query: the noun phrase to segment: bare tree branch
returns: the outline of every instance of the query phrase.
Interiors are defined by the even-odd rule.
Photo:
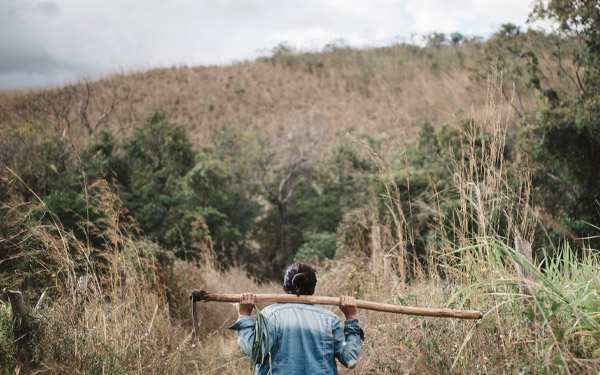
[[[81,107],[80,110],[80,115],[82,123],[85,125],[88,131],[89,136],[91,136],[93,132],[92,133],[92,128],[88,119],[87,115],[87,111],[91,94],[91,89],[88,81],[87,78],[83,77],[83,79],[85,86],[86,90],[86,94]]]
[[[84,124],[88,131],[88,135],[91,137],[105,120],[107,119],[110,114],[118,104],[129,96],[129,89],[125,87],[123,95],[119,95],[117,91],[117,86],[113,85],[112,89],[111,102],[103,111],[92,126],[88,118],[88,110],[91,97],[91,88],[88,81],[84,76],[83,80],[85,85],[86,91],[80,111],[81,122]]]
[[[580,87],[572,76],[572,75],[567,72],[562,63],[561,53],[560,46],[560,40],[558,35],[555,31],[555,37],[557,49],[557,54],[559,66],[561,70],[573,83],[579,94],[580,90],[581,92]]]
[[[581,35],[578,30],[576,33],[578,42],[578,54],[576,72],[575,72],[579,86],[585,97],[587,97],[587,93],[581,81],[579,73],[583,57],[582,56],[582,40]]]
[[[520,92],[518,88],[518,80],[516,80],[513,82],[513,86],[515,93],[516,93],[522,110],[522,114],[524,115],[526,113]]]
[[[102,114],[97,120],[92,129],[93,134],[100,125],[108,116],[119,103],[123,100],[127,98],[129,94],[129,90],[126,91],[123,95],[119,97],[117,94],[117,90],[116,85],[113,89],[112,101],[110,105],[104,110]]]
[[[501,90],[500,90],[505,99],[515,111],[520,118],[524,117],[525,112],[523,108],[523,113],[520,112],[518,108],[514,105],[512,100],[510,100],[510,99],[506,93],[504,88],[502,84],[501,86]],[[516,81],[513,81],[513,86],[515,89],[516,91]]]

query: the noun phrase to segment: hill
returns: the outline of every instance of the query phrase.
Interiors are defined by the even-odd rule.
[[[367,133],[375,137],[390,136],[396,138],[402,133],[411,138],[415,136],[416,125],[422,122],[438,123],[452,120],[456,110],[479,112],[486,100],[486,85],[470,82],[468,68],[473,66],[483,46],[478,40],[460,44],[421,48],[409,44],[361,50],[346,48],[332,48],[321,53],[306,53],[280,48],[272,56],[226,66],[200,67],[177,67],[109,76],[93,82],[29,91],[9,91],[0,94],[0,124],[6,126],[24,123],[31,116],[43,118],[60,132],[66,128],[75,138],[84,137],[109,129],[122,136],[130,135],[133,128],[140,126],[151,112],[160,108],[168,112],[176,122],[185,123],[195,145],[210,145],[213,131],[225,129],[236,129],[269,133],[280,131],[296,123],[313,123],[325,128],[329,138],[346,132]],[[534,98],[528,97],[525,104],[533,103]],[[108,116],[102,116],[112,108]]]

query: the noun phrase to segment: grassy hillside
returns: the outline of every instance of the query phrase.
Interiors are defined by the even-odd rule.
[[[182,67],[152,70],[145,72],[114,75],[89,83],[90,97],[84,112],[93,126],[115,99],[118,103],[96,130],[112,129],[123,135],[129,135],[132,129],[141,125],[153,110],[162,108],[172,115],[173,120],[185,124],[196,145],[208,145],[213,131],[224,129],[239,129],[269,133],[288,128],[295,123],[314,123],[325,128],[328,138],[350,131],[378,136],[386,135],[398,139],[400,134],[415,137],[415,124],[426,121],[434,123],[451,119],[457,110],[470,111],[473,106],[478,112],[485,103],[487,85],[471,83],[469,70],[482,47],[480,42],[473,41],[459,45],[423,48],[407,45],[361,50],[346,48],[333,48],[320,53],[309,53],[280,50],[271,57],[219,67]],[[38,116],[57,126],[61,133],[65,127],[77,138],[86,136],[81,114],[88,95],[85,85],[81,83],[64,87],[29,91],[13,91],[0,94],[0,123],[4,126],[19,124],[33,116]],[[527,105],[533,100],[529,94]]]

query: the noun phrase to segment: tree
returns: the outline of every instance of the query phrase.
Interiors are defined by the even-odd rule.
[[[556,241],[565,236],[575,239],[591,235],[594,231],[587,223],[598,225],[600,221],[600,175],[597,171],[600,160],[600,23],[600,9],[597,2],[580,0],[559,0],[541,1],[535,0],[530,22],[539,20],[550,21],[553,26],[552,35],[530,30],[523,32],[516,26],[511,24],[503,25],[486,43],[479,68],[473,70],[474,76],[480,81],[488,78],[490,69],[497,69],[502,83],[502,93],[520,117],[523,126],[517,141],[518,150],[528,156],[534,187],[533,194],[534,202],[542,207],[547,214],[542,216],[546,225],[552,227],[551,238]],[[521,98],[524,90],[533,90],[539,94],[537,107],[526,108]],[[537,56],[552,50],[552,57],[541,59]],[[511,103],[512,93],[517,94]]]
[[[139,223],[149,239],[158,242],[168,249],[184,250],[192,241],[192,234],[186,235],[193,217],[190,211],[190,197],[185,194],[183,187],[183,178],[194,165],[194,153],[183,126],[170,120],[165,112],[158,111],[151,115],[142,127],[135,129],[133,137],[125,142],[122,147],[127,169],[127,178],[117,177],[120,182],[120,195],[128,209]]]
[[[293,253],[287,241],[289,233],[288,229],[289,221],[288,208],[302,191],[309,188],[314,166],[320,163],[318,153],[323,135],[323,129],[317,126],[313,126],[309,123],[291,126],[286,133],[279,133],[268,147],[273,151],[265,153],[258,165],[260,170],[262,184],[268,200],[273,204],[276,210],[277,216],[270,215],[265,218],[262,228],[274,226],[277,228],[277,256],[280,260],[279,264],[283,265]],[[266,231],[271,233],[271,227]]]
[[[545,72],[541,69],[539,60],[536,51],[544,51],[551,48],[552,41],[545,33],[529,29],[525,33],[516,25],[509,23],[501,26],[485,44],[483,49],[478,58],[478,63],[476,67],[471,69],[471,78],[485,86],[492,72],[497,70],[500,90],[505,99],[509,103],[520,118],[526,116],[531,109],[525,107],[522,97],[525,90],[539,90],[546,93],[546,96],[556,98],[556,92]],[[511,99],[515,93],[514,101]]]
[[[537,1],[531,16],[531,20],[550,20],[555,26],[555,56],[565,79],[571,83],[576,93],[569,95],[565,93],[541,91],[546,100],[546,104],[540,107],[528,120],[528,125],[524,131],[526,137],[523,145],[534,162],[534,182],[538,188],[538,194],[552,214],[560,218],[560,225],[581,237],[590,233],[591,228],[587,226],[586,222],[598,225],[600,221],[600,176],[598,169],[600,162],[600,10],[596,1],[570,0],[552,0],[547,2]],[[563,49],[566,40],[575,46],[568,52]],[[572,68],[565,67],[564,60],[568,55],[572,61]]]
[[[106,105],[101,109],[101,113],[97,118],[90,120],[88,112],[91,100],[95,97],[92,94],[92,89],[87,79],[84,78],[85,92],[81,100],[81,104],[79,109],[80,119],[81,123],[84,125],[90,139],[95,133],[107,120],[111,113],[120,102],[127,99],[130,91],[129,87],[122,87],[116,84],[112,84],[111,86],[112,95],[110,95],[110,104]],[[69,96],[66,103],[59,113],[63,117],[65,118],[68,127],[70,127],[70,123],[68,119],[68,110],[70,109],[71,97]],[[61,116],[57,116],[57,120],[61,118]]]
[[[447,42],[447,37],[445,33],[436,32],[432,32],[432,33],[426,35],[425,38],[428,47],[440,48],[443,45]]]
[[[256,256],[249,261],[256,273],[263,277],[277,277],[280,270],[295,259],[299,249],[303,248],[303,256],[316,251],[320,254],[318,258],[334,256],[335,247],[329,239],[334,236],[344,213],[351,209],[365,204],[369,196],[369,174],[372,164],[358,153],[356,144],[346,139],[339,144],[330,158],[323,158],[320,153],[321,129],[312,129],[308,124],[275,138],[271,147],[272,153],[261,151],[262,158],[256,162],[263,189],[262,193],[268,202],[259,223],[259,230],[255,238],[259,246]]]

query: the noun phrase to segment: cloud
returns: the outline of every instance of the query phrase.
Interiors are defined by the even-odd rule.
[[[93,65],[86,63],[85,59],[67,60],[61,50],[56,48],[50,40],[51,36],[39,25],[52,25],[60,14],[60,10],[56,4],[49,2],[33,3],[25,1],[15,2],[0,0],[0,23],[2,27],[0,34],[0,87],[18,87],[45,82],[50,82],[56,77],[72,76],[74,72],[89,70],[93,70]]]
[[[530,10],[528,3],[522,0],[456,0],[450,1],[428,0],[405,0],[406,10],[414,20],[414,31],[418,33],[426,33],[438,31],[447,33],[457,31],[467,35],[486,34],[497,29],[501,24],[511,22],[520,25],[524,25]]]
[[[44,1],[44,2],[37,3],[36,6],[42,13],[44,13],[49,16],[57,16],[60,14],[60,10],[56,4],[52,2],[48,2]]]
[[[326,44],[341,38],[352,46],[371,46],[390,43],[395,37],[434,31],[460,31],[466,34],[484,34],[502,22],[523,23],[528,9],[520,0],[493,1],[489,0],[458,0],[451,2],[440,0],[285,0],[116,0],[61,0],[47,1],[25,0],[0,0],[0,87],[15,87],[64,82],[65,77],[106,74],[117,71],[175,65],[222,64],[253,58],[283,42],[302,48],[320,49]]]

